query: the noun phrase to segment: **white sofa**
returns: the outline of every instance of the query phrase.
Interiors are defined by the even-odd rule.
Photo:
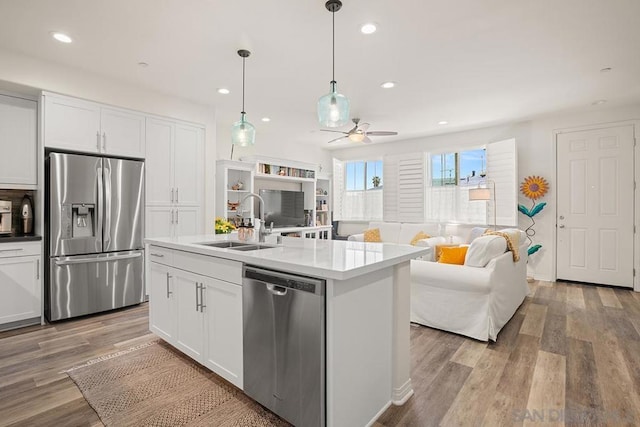
[[[468,336],[482,341],[495,340],[502,327],[508,322],[529,293],[529,289],[526,279],[527,245],[526,236],[521,230],[519,236],[519,261],[514,262],[512,252],[508,251],[495,256],[483,267],[445,264],[420,260],[411,260],[411,322]],[[424,229],[426,224],[408,224],[371,222],[368,228],[380,228],[382,241],[403,244],[408,244],[418,231],[423,231],[430,234],[428,230]],[[477,236],[479,230],[461,226],[455,230],[449,226],[438,226],[447,233],[453,232],[464,233],[464,236],[447,237],[438,236],[442,239],[456,243],[471,243],[470,239]],[[362,240],[361,235],[354,235],[352,240]]]

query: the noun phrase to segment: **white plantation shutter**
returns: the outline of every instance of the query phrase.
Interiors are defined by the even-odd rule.
[[[333,189],[332,193],[333,197],[333,220],[343,220],[343,204],[345,188],[344,179],[344,162],[343,162],[333,157]]]
[[[502,226],[517,226],[517,196],[518,192],[517,173],[517,148],[515,139],[511,139],[488,144],[486,149],[487,159],[487,179],[495,183],[496,223]],[[493,203],[489,203],[487,215],[488,224],[493,223]]]
[[[385,156],[384,161],[384,202],[383,207],[384,221],[411,222],[423,222],[425,214],[425,153],[414,153],[401,155]]]

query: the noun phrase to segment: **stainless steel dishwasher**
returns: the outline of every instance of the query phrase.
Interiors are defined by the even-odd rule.
[[[325,281],[251,266],[244,266],[243,272],[244,372],[244,393],[297,427],[325,426]]]

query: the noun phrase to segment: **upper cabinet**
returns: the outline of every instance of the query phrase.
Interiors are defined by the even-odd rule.
[[[63,149],[82,152],[140,158],[145,158],[145,115],[131,111],[105,106],[92,102],[50,93],[44,93],[44,147]]]
[[[0,95],[0,154],[0,188],[6,188],[35,189],[37,184],[37,102],[12,96]]]

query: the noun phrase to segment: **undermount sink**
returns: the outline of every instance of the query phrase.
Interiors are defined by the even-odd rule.
[[[247,251],[265,249],[276,247],[272,245],[267,245],[255,243],[248,243],[233,241],[223,241],[221,242],[214,242],[198,243],[200,245],[218,248],[229,249],[243,251]]]

